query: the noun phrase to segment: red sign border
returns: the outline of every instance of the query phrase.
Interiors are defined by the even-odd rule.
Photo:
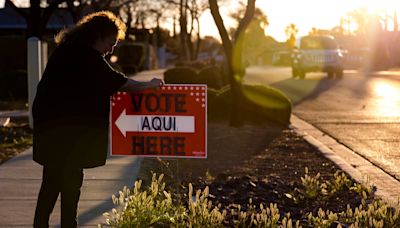
[[[112,154],[112,123],[113,125],[112,118],[112,102],[111,100],[110,102],[109,125],[109,136],[108,138],[109,144],[108,148],[109,152],[109,156],[114,157],[128,157],[149,158],[171,158],[169,159],[178,158],[186,158],[207,159],[208,157],[208,144],[207,140],[208,134],[207,135],[208,125],[207,113],[208,111],[208,97],[207,88],[208,90],[207,84],[164,84],[163,87],[172,86],[205,86],[205,92],[206,90],[205,97],[205,104],[206,102],[205,109],[205,133],[204,131],[205,137],[205,156],[167,156],[159,155],[161,156],[147,155],[128,155],[116,154]],[[123,91],[117,91],[120,92],[125,92]]]

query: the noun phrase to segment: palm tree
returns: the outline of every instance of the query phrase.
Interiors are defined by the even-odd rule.
[[[298,30],[295,24],[293,23],[289,24],[291,25],[286,26],[285,31],[285,33],[287,36],[288,37],[286,42],[287,42],[290,48],[293,48],[295,46],[295,42],[298,31]]]

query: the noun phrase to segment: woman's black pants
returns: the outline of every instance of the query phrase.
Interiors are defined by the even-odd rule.
[[[80,196],[80,190],[83,180],[83,170],[78,168],[54,167],[45,167],[43,169],[43,175],[41,187],[38,197],[34,221],[34,228],[44,228],[49,226],[49,219],[59,195],[61,192],[61,228],[78,227],[77,216],[78,203]]]

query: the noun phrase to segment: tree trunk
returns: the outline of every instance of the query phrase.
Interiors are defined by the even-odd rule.
[[[194,51],[194,55],[193,53],[195,59],[197,59],[199,52],[201,44],[201,40],[202,42],[200,35],[200,26],[199,19],[200,18],[196,17],[197,29],[197,38],[196,47]]]
[[[242,62],[242,47],[241,36],[242,32],[246,29],[252,18],[254,14],[255,6],[255,0],[248,0],[248,3],[245,15],[239,25],[234,41],[230,40],[228,33],[223,23],[223,20],[220,14],[218,5],[217,0],[209,0],[210,10],[215,22],[219,32],[222,42],[225,53],[228,63],[228,72],[232,95],[232,110],[230,124],[233,126],[240,126],[243,121],[241,117],[240,105],[242,102],[243,97],[241,80],[244,74],[244,68]]]
[[[194,30],[194,18],[195,16],[193,11],[191,10],[189,10],[191,19],[190,28],[188,32],[187,33],[186,38],[188,50],[189,57],[191,61],[194,60],[195,60],[194,51],[194,45],[191,38]]]
[[[232,64],[233,72],[234,72],[237,77],[238,75],[240,82],[244,76],[246,66],[244,65],[243,58],[243,43],[246,29],[251,22],[252,21],[255,10],[255,1],[257,0],[248,0],[248,1],[244,17],[243,18],[240,22],[238,28],[235,33],[234,43],[233,47],[234,49],[232,55]]]
[[[210,10],[214,20],[219,32],[222,42],[222,43],[228,62],[231,58],[232,48],[232,44],[227,31],[225,27],[224,28],[223,20],[220,14],[218,5],[217,0],[209,0]]]
[[[232,99],[231,115],[230,124],[233,126],[239,126],[240,124],[239,106],[241,98],[241,86],[238,81],[236,81],[235,77],[235,73],[232,66],[232,57],[233,47],[232,42],[229,37],[228,33],[223,23],[223,20],[220,14],[218,5],[217,0],[209,0],[211,14],[212,14],[220,35],[228,64],[228,71],[227,73],[229,77],[230,87],[231,85]]]
[[[180,16],[179,20],[180,26],[180,34],[181,48],[180,59],[183,61],[188,60],[188,56],[187,37],[187,0],[181,0],[180,3]]]

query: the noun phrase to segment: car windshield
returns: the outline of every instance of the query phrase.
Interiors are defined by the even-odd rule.
[[[334,39],[327,37],[305,37],[301,39],[300,49],[336,49],[337,47],[337,45]]]

